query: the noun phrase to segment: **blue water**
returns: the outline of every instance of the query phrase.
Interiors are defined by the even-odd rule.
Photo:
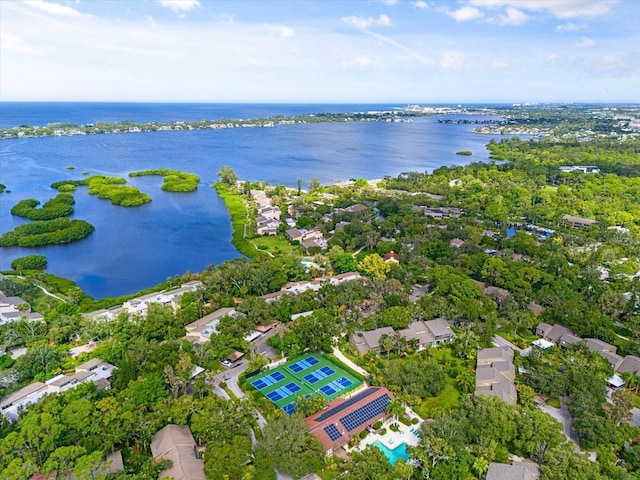
[[[168,193],[160,190],[161,179],[157,177],[128,178],[128,183],[151,195],[153,201],[145,206],[133,208],[118,207],[88,194],[83,186],[76,193],[75,218],[87,220],[97,228],[89,238],[71,244],[30,249],[0,248],[0,269],[8,269],[12,259],[29,254],[44,254],[49,260],[48,272],[74,280],[90,295],[96,298],[132,293],[188,271],[200,271],[209,264],[218,264],[239,255],[231,244],[231,227],[226,207],[209,185],[217,180],[216,173],[220,166],[229,165],[244,179],[296,187],[298,178],[306,185],[314,176],[324,183],[353,178],[378,178],[410,171],[430,171],[442,165],[456,165],[489,159],[485,145],[492,137],[473,133],[474,125],[449,125],[437,123],[438,117],[421,117],[410,123],[386,123],[378,122],[303,124],[266,128],[178,131],[0,140],[0,180],[12,193],[0,194],[0,234],[25,221],[10,214],[11,207],[23,198],[36,198],[43,202],[56,195],[50,184],[57,180],[83,178],[82,172],[126,177],[131,171],[163,167],[197,173],[202,181],[196,193],[184,194]],[[214,118],[245,118],[281,114],[327,111],[357,111],[391,109],[386,105],[356,106],[281,105],[115,104],[35,104],[1,103],[0,108],[2,125],[44,125],[58,120],[81,123],[130,119],[136,121]],[[472,150],[473,157],[456,156],[458,150]]]
[[[391,465],[394,465],[398,459],[404,459],[405,461],[409,459],[409,456],[406,450],[406,444],[404,443],[399,444],[396,448],[392,450],[387,447],[379,441],[375,441],[372,445],[376,447],[382,451],[389,461]]]

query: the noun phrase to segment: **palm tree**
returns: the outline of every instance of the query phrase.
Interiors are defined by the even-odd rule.
[[[400,401],[394,400],[388,404],[386,409],[387,413],[393,416],[393,421],[397,423],[399,416],[402,416],[405,412],[405,408]]]
[[[382,348],[387,354],[387,359],[389,362],[389,357],[390,353],[394,346],[394,342],[392,337],[388,335],[385,334],[381,336],[380,341],[380,345]]]

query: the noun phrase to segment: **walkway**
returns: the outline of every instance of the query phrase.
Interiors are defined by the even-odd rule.
[[[577,437],[572,429],[572,418],[567,408],[565,399],[560,398],[561,407],[559,409],[546,404],[540,406],[539,408],[547,413],[560,422],[563,427],[563,433],[574,446],[574,450],[579,453],[580,450]]]
[[[498,347],[508,347],[517,352],[522,356],[528,356],[532,347],[525,348],[527,349],[522,349],[518,347],[504,338],[498,335],[494,335],[493,340],[494,345]]]
[[[337,347],[333,347],[333,354],[341,361],[358,373],[368,378],[369,373],[365,370],[356,364],[343,354]]]

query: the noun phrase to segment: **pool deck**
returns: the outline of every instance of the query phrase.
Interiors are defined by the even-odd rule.
[[[390,418],[383,423],[383,427],[388,431],[385,435],[381,435],[373,433],[366,436],[353,450],[362,451],[375,442],[378,441],[388,448],[392,450],[398,447],[400,444],[404,443],[408,446],[415,446],[419,444],[420,438],[415,434],[410,431],[412,430],[416,431],[420,428],[420,423],[415,425],[407,426],[399,422],[395,422]],[[397,432],[390,431],[390,424],[397,423],[399,428]],[[412,411],[409,416],[410,418],[417,417]]]

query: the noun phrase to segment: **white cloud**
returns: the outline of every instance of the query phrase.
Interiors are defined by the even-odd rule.
[[[460,22],[470,21],[475,19],[482,18],[484,15],[480,10],[474,7],[464,6],[459,9],[449,13],[449,15],[457,21]]]
[[[4,31],[0,31],[0,44],[3,50],[10,50],[24,52],[30,52],[34,51],[34,49],[25,44],[21,38],[17,36]]]
[[[427,3],[423,0],[415,0],[411,5],[416,8],[423,9],[427,9],[429,8]]]
[[[587,25],[585,24],[578,24],[571,22],[567,22],[567,23],[559,25],[556,28],[556,32],[561,33],[574,32],[581,31],[587,29]]]
[[[472,5],[488,8],[517,7],[521,9],[536,11],[547,11],[556,17],[565,19],[579,17],[597,17],[606,14],[611,10],[611,6],[619,1],[617,0],[470,0]]]
[[[463,52],[457,51],[446,51],[441,54],[441,60],[440,64],[441,68],[451,70],[455,70],[463,68],[465,65],[465,56]]]
[[[76,17],[81,15],[79,11],[71,7],[62,5],[56,3],[43,1],[44,0],[24,0],[24,3],[29,6],[44,12],[46,13],[63,16],[67,16]]]
[[[357,67],[364,68],[368,67],[372,65],[372,60],[367,57],[359,56],[349,61],[344,61],[342,62],[342,66],[346,67],[350,67],[354,66]]]
[[[379,0],[383,3],[390,6],[396,5],[399,1],[400,0]]]
[[[160,5],[166,8],[168,8],[177,13],[189,11],[193,10],[195,8],[200,6],[199,0],[157,0]]]
[[[276,34],[283,38],[290,38],[295,36],[295,30],[292,28],[287,26],[281,25],[276,25],[271,27],[271,30]]]
[[[497,17],[493,17],[489,20],[496,23],[502,25],[519,25],[523,24],[528,21],[529,17],[518,9],[512,7],[508,7],[505,12],[505,14],[498,15]]]
[[[551,53],[546,57],[546,61],[551,63],[556,62],[560,59],[559,55],[555,53]]]
[[[508,63],[505,62],[500,60],[494,60],[492,63],[492,67],[495,68],[506,68],[509,66]]]
[[[372,27],[381,26],[391,26],[391,19],[386,15],[382,14],[377,18],[356,16],[354,15],[342,17],[342,21],[347,24],[351,25],[363,30],[366,30]]]
[[[596,42],[592,39],[587,37],[583,37],[581,41],[577,43],[574,44],[574,46],[580,48],[584,48],[591,47],[596,45]]]

